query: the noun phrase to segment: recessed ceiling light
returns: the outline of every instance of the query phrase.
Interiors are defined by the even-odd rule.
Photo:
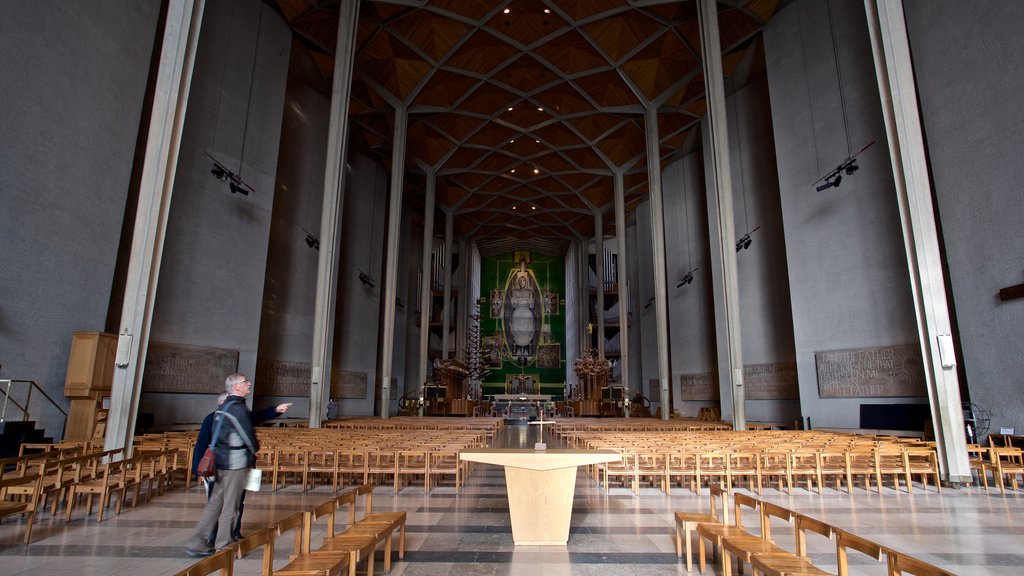
[[[535,168],[533,172],[535,173],[533,174],[539,174],[539,169]]]
[[[550,10],[548,9],[544,9],[544,13],[546,14],[550,14]]]
[[[531,206],[532,211],[533,210],[535,210],[538,208],[535,206]]]
[[[511,168],[511,173],[515,173],[516,170],[513,168],[512,170]]]
[[[508,110],[509,111],[513,111],[513,107],[509,107]]]
[[[543,108],[539,107],[538,106],[537,110],[543,112]]]
[[[510,13],[510,9],[509,8],[505,8],[503,12],[503,13],[508,14]]]

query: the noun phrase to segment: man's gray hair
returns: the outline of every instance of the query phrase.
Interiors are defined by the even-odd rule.
[[[218,397],[218,406],[222,404],[226,400],[228,396],[228,392],[223,392],[225,393],[221,393]]]
[[[244,375],[239,373],[235,373],[227,377],[225,383],[226,394],[233,394],[234,386],[246,380],[248,378]]]

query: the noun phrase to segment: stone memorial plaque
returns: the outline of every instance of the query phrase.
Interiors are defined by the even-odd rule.
[[[823,398],[892,397],[915,397],[926,396],[923,366],[919,345],[913,344],[882,347],[815,352],[819,396]]]
[[[392,401],[397,400],[398,396],[398,390],[397,392],[398,382],[398,378],[393,376],[390,380],[389,394]]]
[[[660,379],[649,379],[649,391],[648,398],[652,403],[657,402],[661,402]]]
[[[226,378],[237,371],[239,352],[235,350],[167,343],[151,341],[148,347],[142,383],[142,392],[181,393],[219,393],[224,391]]]
[[[684,374],[680,375],[681,387],[680,399],[684,401],[715,401],[719,400],[719,387],[716,373],[711,372],[707,373]]]
[[[799,399],[799,390],[797,382],[797,372],[795,363],[771,363],[767,364],[753,364],[744,366],[745,399],[752,400]]]
[[[368,376],[366,372],[343,371],[334,371],[332,375],[331,390],[331,397],[335,398],[352,399],[365,399],[367,392],[367,384]]]
[[[308,397],[311,384],[311,370],[309,362],[297,362],[278,360],[265,360],[261,358],[257,362],[256,376],[254,394],[262,396],[291,396]]]

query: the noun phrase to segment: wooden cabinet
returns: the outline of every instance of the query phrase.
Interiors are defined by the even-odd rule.
[[[102,409],[102,397],[109,396],[112,384],[118,338],[117,335],[95,332],[73,332],[64,395],[72,401],[63,440],[89,440],[102,433],[102,426],[97,428],[97,421],[105,421],[106,411]]]

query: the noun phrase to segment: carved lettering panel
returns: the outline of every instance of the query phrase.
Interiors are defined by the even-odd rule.
[[[237,371],[239,351],[235,350],[166,343],[151,341],[148,347],[142,383],[142,392],[181,393],[216,393],[223,392],[226,378]]]
[[[745,399],[752,400],[799,399],[799,390],[797,380],[796,363],[771,363],[769,364],[753,364],[744,366]]]
[[[358,399],[365,399],[367,394],[367,386],[368,376],[366,372],[343,371],[334,371],[332,375],[331,390],[331,397],[337,398]]]
[[[311,383],[311,374],[310,363],[278,360],[268,360],[258,359],[257,364],[257,371],[255,389],[255,393],[261,396],[289,396],[308,397]]]
[[[660,380],[655,378],[649,380],[649,393],[648,395],[649,399],[652,403],[657,402],[661,402],[661,397]]]
[[[923,367],[919,346],[914,344],[884,347],[825,351],[815,353],[819,395],[823,398],[858,397],[909,397],[926,395]]]
[[[681,384],[681,400],[686,401],[717,401],[719,398],[719,388],[716,373],[711,372],[707,373],[683,374],[680,376]]]

